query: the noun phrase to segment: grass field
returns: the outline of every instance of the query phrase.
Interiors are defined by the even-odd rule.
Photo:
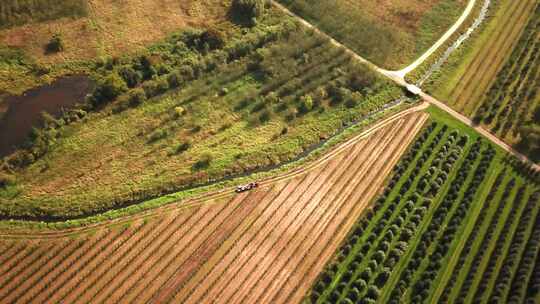
[[[416,112],[395,121],[364,138],[357,140],[305,172],[270,183],[262,183],[257,190],[240,194],[227,194],[218,200],[204,202],[189,209],[170,211],[142,221],[137,220],[129,225],[103,228],[74,236],[28,240],[0,239],[0,302],[32,303],[51,302],[80,303],[105,301],[109,303],[143,302],[212,303],[218,299],[226,303],[299,303],[311,284],[369,201],[380,189],[387,175],[427,119],[427,114]]]
[[[163,39],[172,33],[188,27],[232,26],[226,22],[230,0],[190,0],[186,1],[164,0],[126,0],[120,1],[98,0],[42,0],[36,1],[8,0],[1,3],[0,10],[0,23],[3,12],[18,25],[5,28],[0,27],[0,92],[4,91],[13,94],[20,94],[29,89],[39,85],[49,83],[65,74],[82,73],[92,73],[93,62],[109,57],[118,57],[143,50],[152,43]],[[45,47],[55,33],[60,35],[65,46],[63,52],[53,53],[45,53]],[[85,14],[80,14],[72,7],[79,3],[85,4]],[[24,13],[14,13],[18,10],[6,10],[15,4]],[[52,9],[41,9],[45,6]]]
[[[316,1],[294,0],[282,0],[281,2],[294,12],[311,22],[334,38],[377,65],[389,69],[398,69],[411,63],[431,46],[457,19],[466,5],[465,1],[436,0],[424,1],[386,1],[346,0],[332,1],[320,0]]]
[[[537,1],[501,1],[494,2],[490,19],[479,34],[460,53],[459,60],[450,65],[441,75],[429,89],[438,98],[446,101],[457,110],[481,123],[509,143],[519,148],[522,140],[519,130],[533,119],[533,114],[538,105],[538,38],[538,28],[539,10]],[[534,158],[538,150],[523,149]]]
[[[134,66],[141,74],[156,73],[153,80],[144,81],[141,88],[135,88],[101,111],[91,113],[83,119],[68,115],[61,121],[51,122],[50,127],[39,135],[33,147],[8,157],[5,164],[13,169],[16,182],[0,191],[1,213],[5,216],[40,216],[61,218],[87,215],[138,202],[189,186],[278,164],[293,158],[353,120],[380,108],[401,94],[401,90],[365,67],[355,64],[345,52],[313,33],[306,32],[277,12],[272,12],[257,27],[229,32],[229,43],[212,51],[177,50],[181,40],[191,43],[191,34],[178,35],[152,48],[151,57],[120,60],[113,68],[103,67],[106,80]],[[133,106],[131,99],[138,92],[150,98],[138,106]],[[176,83],[178,79],[188,79],[180,84]],[[141,63],[150,62],[151,68]],[[167,92],[170,83],[174,84]]]
[[[502,303],[522,303],[527,295],[527,283],[533,280],[534,261],[540,245],[537,235],[540,204],[540,183],[510,161],[502,151],[480,139],[474,131],[435,108],[430,108],[431,123],[411,146],[410,150],[396,167],[385,191],[362,216],[350,231],[349,236],[322,273],[306,297],[304,302],[319,303],[333,302],[354,303],[360,299],[366,303],[472,303]]]

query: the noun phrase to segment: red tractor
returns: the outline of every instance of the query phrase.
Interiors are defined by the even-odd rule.
[[[248,184],[237,186],[236,191],[238,193],[239,193],[251,190],[259,186],[257,182],[251,182]]]

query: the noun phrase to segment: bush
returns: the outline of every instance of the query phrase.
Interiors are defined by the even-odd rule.
[[[125,82],[119,75],[115,73],[111,73],[110,75],[98,82],[98,83],[92,95],[92,102],[94,106],[99,106],[103,104],[113,100],[120,95],[126,92],[128,88]]]
[[[164,129],[158,129],[152,133],[149,138],[148,141],[150,143],[157,141],[164,138],[168,135],[168,131]]]
[[[236,19],[240,22],[244,23],[248,23],[253,26],[256,22],[256,18],[260,17],[264,12],[264,0],[232,0],[232,12]]]
[[[121,67],[118,71],[118,73],[123,79],[129,88],[131,88],[135,87],[140,83],[142,79],[142,75],[138,72],[134,70],[131,66],[123,66],[125,67]]]
[[[204,154],[203,154],[199,160],[194,164],[192,168],[197,171],[200,170],[208,168],[212,160],[212,155],[208,153]]]
[[[129,92],[129,98],[128,98],[130,106],[135,107],[141,104],[147,100],[146,95],[143,89],[141,88],[137,88],[132,90]]]
[[[15,179],[12,175],[2,172],[0,172],[0,188],[4,188],[10,185],[16,184],[15,183]]]
[[[186,143],[180,143],[173,147],[172,154],[176,154],[174,155],[187,151],[191,146],[192,145],[188,142],[184,142]]]
[[[56,53],[60,52],[64,50],[64,46],[62,38],[60,34],[54,34],[53,36],[46,46],[46,52],[49,53]]]
[[[304,95],[301,99],[300,104],[298,107],[298,112],[302,114],[305,114],[312,110],[314,106],[314,103],[312,97],[309,95]]]
[[[182,82],[182,77],[180,73],[181,72],[176,71],[171,73],[167,76],[167,81],[170,88],[178,88]]]

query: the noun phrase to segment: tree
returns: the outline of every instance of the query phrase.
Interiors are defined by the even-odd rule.
[[[379,290],[376,286],[372,285],[371,284],[368,288],[367,293],[367,297],[374,300],[377,300],[380,295],[380,291]]]
[[[55,53],[60,52],[64,50],[64,44],[62,38],[60,34],[54,34],[53,36],[46,46],[46,52],[49,53]]]
[[[193,169],[196,170],[201,170],[207,168],[212,160],[212,155],[207,153],[205,154],[203,154],[199,160],[193,165]]]
[[[129,93],[129,105],[133,107],[137,106],[146,101],[146,94],[142,88],[138,88],[131,90]]]
[[[94,106],[98,106],[114,99],[128,90],[127,86],[123,79],[116,73],[112,73],[102,80],[98,82],[98,83],[92,95],[93,97],[93,102]]]
[[[247,23],[252,26],[256,24],[256,19],[261,16],[264,12],[264,0],[233,0],[232,5],[232,11],[237,20],[243,23]]]
[[[136,71],[130,66],[123,66],[118,70],[118,74],[123,78],[129,88],[132,88],[138,85],[142,79],[142,77],[140,73]]]
[[[314,103],[312,97],[308,94],[301,97],[301,99],[300,104],[298,108],[299,113],[303,114],[307,113],[313,109]]]

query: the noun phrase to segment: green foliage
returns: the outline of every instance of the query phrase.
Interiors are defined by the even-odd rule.
[[[261,17],[265,9],[264,4],[265,6],[264,0],[232,0],[232,13],[236,20],[240,21],[240,22],[249,24],[253,27],[256,23],[257,18]]]
[[[209,153],[204,153],[199,160],[193,164],[192,169],[196,171],[199,171],[208,168],[213,158],[211,154]]]
[[[142,78],[142,77],[141,73],[136,71],[130,66],[122,66],[118,71],[118,73],[123,79],[129,88],[132,88],[136,86],[141,82]]]
[[[183,142],[185,143],[180,143],[174,146],[172,150],[172,154],[176,155],[186,151],[191,147],[191,144],[188,142]]]
[[[60,34],[54,34],[53,36],[46,46],[46,52],[49,53],[56,53],[60,52],[64,50],[64,45],[63,40]]]
[[[111,101],[128,90],[128,88],[124,80],[116,73],[112,73],[103,79],[98,82],[91,97],[92,103],[94,107],[98,107],[106,103]]]
[[[3,188],[5,188],[11,185],[14,185],[16,180],[14,176],[10,174],[3,172],[0,171],[0,189]]]
[[[170,133],[166,130],[160,128],[156,130],[149,136],[148,141],[150,143],[152,143],[162,139],[168,136],[169,134]]]

